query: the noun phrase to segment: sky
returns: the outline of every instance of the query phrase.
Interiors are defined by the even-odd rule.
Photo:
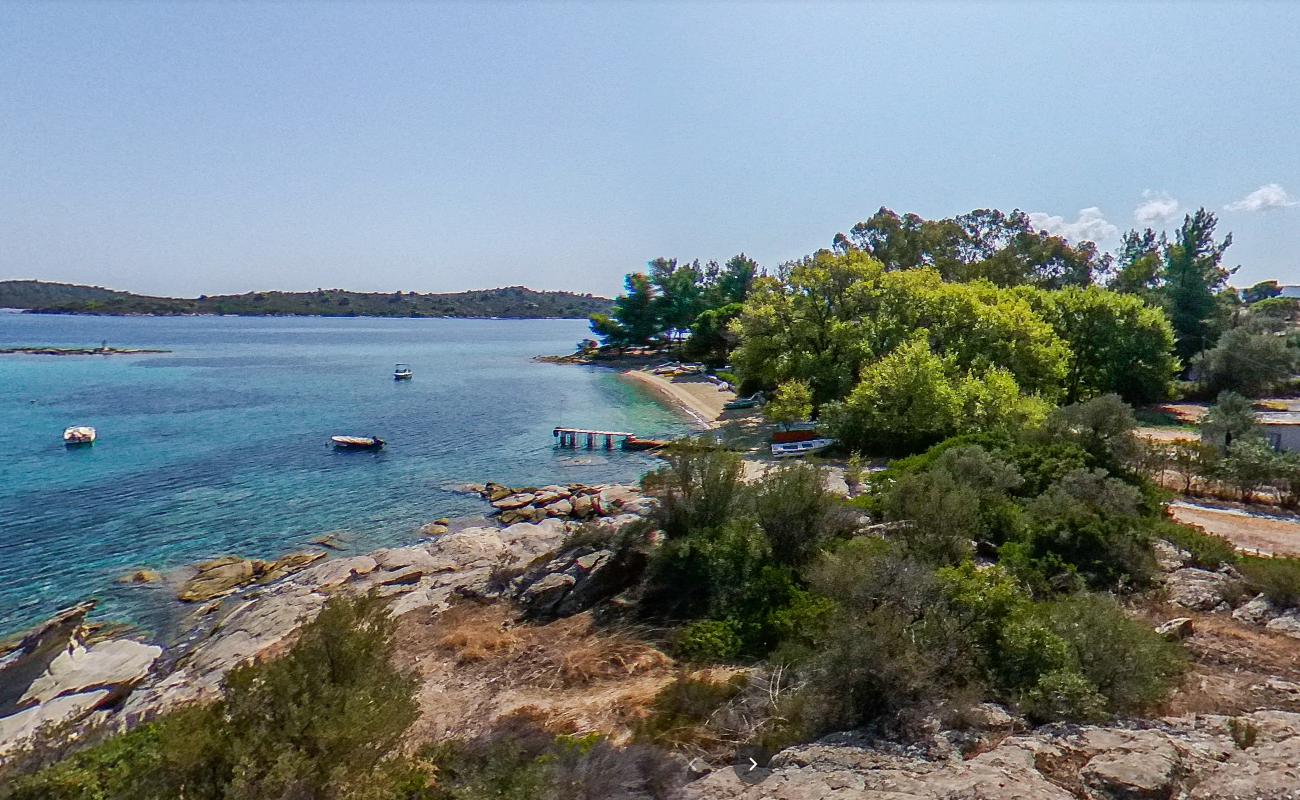
[[[743,250],[769,268],[812,252],[883,206],[936,219],[979,208],[1022,209],[1045,229],[1112,248],[1129,227],[1175,227],[1188,209],[1211,208],[1235,240],[1226,257],[1238,286],[1269,278],[1300,284],[1300,3],[910,3],[906,4],[540,3],[11,3],[0,4],[0,278],[40,278],[172,296],[267,290],[449,291],[510,285],[614,294],[624,274],[659,256],[723,260]]]

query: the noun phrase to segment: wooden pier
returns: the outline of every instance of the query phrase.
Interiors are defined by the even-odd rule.
[[[614,448],[614,437],[629,438],[634,438],[633,433],[556,427],[553,431],[553,436],[559,439],[559,447],[577,448],[580,437],[585,437],[585,448],[590,449],[596,449],[598,438],[603,437],[603,448],[609,450]]]

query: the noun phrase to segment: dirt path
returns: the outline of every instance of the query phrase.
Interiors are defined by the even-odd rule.
[[[1179,522],[1199,527],[1210,533],[1227,538],[1239,548],[1276,555],[1300,556],[1300,517],[1278,514],[1269,514],[1247,508],[1206,506],[1185,501],[1176,501],[1169,504],[1171,515]]]

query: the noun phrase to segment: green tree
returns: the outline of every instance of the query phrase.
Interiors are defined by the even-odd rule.
[[[1254,333],[1244,328],[1236,328],[1225,333],[1214,347],[1204,353],[1198,361],[1200,382],[1210,391],[1233,391],[1249,397],[1265,396],[1284,386],[1294,376],[1296,365],[1296,352],[1282,337],[1269,333]]]
[[[626,293],[616,298],[611,316],[596,315],[591,318],[591,330],[603,339],[605,344],[614,346],[641,345],[647,344],[664,329],[654,284],[646,273],[633,273],[626,276],[625,283]]]
[[[1220,394],[1215,403],[1206,413],[1200,423],[1202,441],[1227,449],[1235,440],[1258,434],[1257,420],[1250,401],[1237,393],[1228,391]]]
[[[779,385],[771,398],[763,408],[764,415],[773,422],[786,425],[810,419],[813,411],[813,394],[809,382],[801,380],[788,380]]]
[[[1187,216],[1171,242],[1166,242],[1162,249],[1164,262],[1161,275],[1163,300],[1176,334],[1178,352],[1185,362],[1197,353],[1212,346],[1223,327],[1221,307],[1215,296],[1221,292],[1233,271],[1221,266],[1223,254],[1233,241],[1230,233],[1217,243],[1214,238],[1217,217],[1203,208]]]
[[[706,309],[704,273],[698,261],[682,265],[675,259],[657,258],[649,263],[650,279],[657,291],[653,302],[659,327],[677,336],[691,328],[699,313]]]
[[[1025,288],[1020,291],[1037,313],[1047,321],[1070,348],[1065,387],[1065,402],[1072,403],[1102,394],[1115,393],[1134,405],[1165,400],[1171,392],[1172,380],[1181,367],[1174,355],[1174,333],[1168,319],[1160,309],[1147,306],[1140,298],[1092,286],[1085,288],[1068,288],[1058,291],[1045,291]]]

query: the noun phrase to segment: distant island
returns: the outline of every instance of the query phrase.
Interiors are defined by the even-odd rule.
[[[0,281],[0,308],[18,309],[31,313],[111,315],[359,316],[386,317],[524,318],[582,318],[609,313],[612,304],[608,298],[562,291],[538,291],[519,286],[451,293],[419,293],[415,292],[367,293],[324,288],[308,292],[252,292],[234,295],[201,295],[196,298],[155,297],[97,287],[30,280]]]

